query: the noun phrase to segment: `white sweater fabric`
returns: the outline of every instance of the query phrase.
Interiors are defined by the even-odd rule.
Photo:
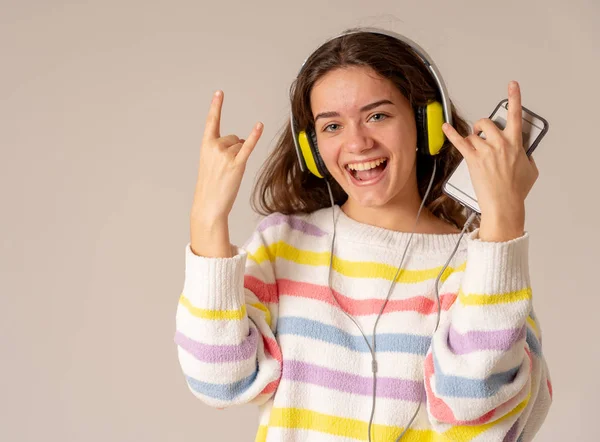
[[[345,315],[332,297],[328,284],[331,242],[333,234],[332,209],[337,223],[332,272],[332,291],[340,306],[357,321],[371,345],[374,325],[411,234],[356,222],[336,206],[298,215],[271,214],[262,220],[247,243],[230,258],[208,258],[195,255],[187,243],[184,287],[177,306],[175,339],[181,368],[190,391],[205,404],[218,408],[254,403],[261,410],[255,442],[289,441],[367,441],[373,390],[372,353],[356,325]],[[534,313],[528,261],[529,234],[501,243],[480,241],[477,230],[464,234],[459,247],[439,283],[441,318],[435,334],[438,310],[434,282],[458,241],[460,234],[414,234],[392,293],[377,324],[375,354],[377,365],[376,402],[371,435],[371,441],[396,441],[421,403],[421,409],[401,441],[531,442],[546,417],[553,397],[549,371],[542,353],[541,324]]]

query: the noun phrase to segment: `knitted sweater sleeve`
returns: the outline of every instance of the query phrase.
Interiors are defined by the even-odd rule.
[[[480,241],[477,230],[467,235],[467,253],[466,264],[455,269],[442,286],[440,293],[457,292],[457,298],[434,335],[426,357],[424,370],[428,414],[436,429],[455,440],[468,440],[504,421],[518,435],[523,431],[532,436],[541,425],[550,407],[552,390],[547,366],[542,353],[540,324],[533,311],[528,259],[529,233],[509,241],[498,243]]]
[[[183,289],[177,306],[175,340],[180,365],[188,387],[194,395],[209,406],[220,408],[247,403],[264,404],[276,391],[281,373],[282,359],[279,345],[275,333],[278,309],[278,298],[273,267],[269,255],[269,249],[260,233],[256,231],[243,248],[235,248],[237,254],[230,258],[210,258],[194,255],[188,242],[185,251],[185,276]]]

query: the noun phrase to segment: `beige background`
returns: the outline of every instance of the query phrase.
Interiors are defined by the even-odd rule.
[[[287,91],[304,58],[321,42],[348,27],[358,25],[382,26],[408,35],[427,50],[439,66],[454,101],[471,123],[489,114],[498,101],[505,98],[508,81],[516,78],[521,84],[524,105],[550,121],[550,131],[534,155],[541,174],[527,201],[527,229],[531,235],[530,259],[536,311],[542,323],[545,352],[554,386],[554,404],[537,441],[599,441],[598,407],[600,359],[597,340],[599,222],[597,182],[599,160],[598,115],[600,65],[598,56],[600,7],[593,1],[431,1],[325,2],[141,1],[53,2],[39,1],[0,2],[0,148],[1,253],[0,258],[0,441],[252,441],[258,416],[253,406],[221,411],[204,406],[188,392],[179,368],[173,338],[176,303],[183,285],[184,253],[201,136],[211,95],[217,87],[225,91],[222,134],[235,133],[245,138],[257,120],[265,122],[265,132],[252,156],[231,218],[232,240],[241,245],[258,221],[249,208],[250,186],[278,131],[288,118]]]

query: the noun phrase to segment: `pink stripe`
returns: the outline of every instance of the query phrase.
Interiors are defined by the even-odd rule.
[[[431,352],[429,352],[425,360],[424,369],[425,367],[425,386],[427,394],[427,398],[432,416],[436,419],[442,422],[453,425],[480,425],[490,421],[494,416],[495,410],[490,411],[479,418],[474,420],[466,421],[457,420],[452,410],[441,398],[436,396],[431,387],[431,378],[435,373],[434,369],[433,356]]]
[[[263,304],[272,303],[278,303],[278,297],[277,288],[276,284],[268,284],[253,276],[245,275],[244,278],[244,287],[254,293]]]
[[[514,409],[523,400],[519,393],[477,419],[468,421],[457,420],[452,410],[440,397],[436,396],[431,387],[431,379],[435,372],[433,360],[433,353],[430,351],[426,357],[424,366],[425,370],[425,387],[432,415],[437,419],[445,423],[453,425],[480,425],[489,422],[494,418],[498,418],[498,416],[502,416]],[[530,362],[529,377],[531,375],[533,364],[532,356],[529,350],[525,347],[524,349]],[[527,384],[521,391],[522,392],[527,388]]]
[[[279,294],[317,300],[333,305],[337,305],[332,298],[328,287],[326,286],[302,282],[293,281],[288,279],[278,279],[277,283]],[[436,301],[423,296],[415,296],[410,298],[398,300],[390,299],[383,312],[412,311],[417,312],[424,315],[437,314],[437,306]],[[334,290],[333,292],[337,300],[344,310],[354,316],[369,315],[379,313],[384,300],[380,299],[372,298],[357,300],[345,296]],[[456,293],[448,293],[440,296],[442,310],[448,310],[457,298]]]
[[[265,353],[269,353],[279,362],[279,366],[281,370],[282,364],[282,354],[279,345],[275,339],[262,335],[264,345]],[[277,388],[279,384],[281,377],[273,381],[266,385],[264,389],[259,394],[269,394],[274,392]]]
[[[273,381],[266,385],[264,389],[258,394],[262,395],[267,394],[267,395],[272,393],[275,392],[280,382],[280,378],[274,381]]]
[[[282,360],[282,356],[281,351],[279,345],[276,340],[268,336],[262,335],[264,345],[265,353],[271,355],[279,362],[281,367]]]

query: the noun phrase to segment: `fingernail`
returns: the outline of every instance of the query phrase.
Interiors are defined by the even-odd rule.
[[[214,95],[216,96],[214,97],[218,97],[221,96],[222,93],[221,90],[217,90]]]
[[[516,90],[518,85],[516,81],[511,81],[510,84],[510,88],[512,91]]]
[[[263,126],[261,122],[260,122],[256,124],[255,128],[258,130],[260,130],[262,127]]]

